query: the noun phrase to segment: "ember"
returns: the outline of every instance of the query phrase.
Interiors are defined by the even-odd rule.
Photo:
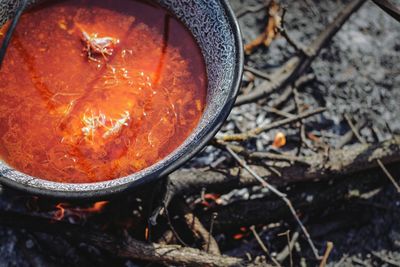
[[[59,221],[64,219],[67,217],[71,216],[78,217],[79,219],[83,218],[88,215],[102,212],[102,211],[109,202],[107,201],[98,201],[100,202],[95,202],[93,205],[86,208],[80,207],[75,207],[70,204],[66,203],[60,203],[56,205],[57,210],[54,214],[54,215],[53,219]]]
[[[220,135],[196,158],[164,180],[146,185],[128,195],[113,198],[109,203],[98,202],[79,207],[71,203],[55,203],[41,197],[23,196],[4,187],[0,195],[0,231],[0,265],[13,266],[210,266],[220,267],[231,266],[397,266],[400,261],[399,163],[400,159],[400,119],[399,93],[396,86],[400,56],[398,52],[399,24],[369,2],[360,0],[344,1],[290,1],[286,18],[280,22],[290,29],[290,35],[277,35],[266,51],[262,44],[252,51],[246,62],[247,73],[243,82],[242,93],[236,103],[243,105],[234,109]],[[248,41],[264,28],[262,23],[274,15],[266,9],[264,1],[233,0],[237,14],[247,14],[241,18],[244,39]],[[85,115],[87,131],[80,133],[89,142],[102,138],[112,123],[117,130],[132,119],[132,114],[119,113],[110,121],[97,111]],[[311,54],[301,50],[303,42],[296,48],[284,39],[292,35],[299,41],[310,39]],[[107,60],[100,54],[94,53],[99,62],[89,60],[86,51],[80,51],[83,59],[95,68]],[[277,137],[276,146],[270,146],[276,133],[284,133],[285,143]],[[314,72],[319,80],[307,79]],[[100,37],[116,37],[100,33]],[[106,59],[112,61],[115,52]],[[287,65],[281,61],[290,57]],[[271,87],[274,93],[264,93]],[[70,134],[67,143],[75,136]]]

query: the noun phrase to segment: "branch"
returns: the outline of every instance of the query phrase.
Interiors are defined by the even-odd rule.
[[[275,90],[279,90],[289,85],[297,80],[311,65],[311,64],[319,54],[323,47],[325,47],[331,40],[353,13],[359,9],[366,0],[354,0],[344,7],[334,20],[313,42],[305,51],[307,55],[297,55],[291,59],[275,72],[271,76],[272,82],[265,81],[255,88],[253,92],[247,95],[242,95],[237,98],[236,105],[241,105],[255,101],[265,97]]]
[[[239,18],[249,13],[255,13],[265,9],[268,7],[270,1],[267,1],[266,3],[258,5],[259,6],[246,6],[240,10],[239,9],[236,13],[236,17]]]
[[[144,260],[154,262],[165,263],[175,265],[198,266],[247,266],[246,260],[232,257],[213,255],[196,249],[178,246],[179,245],[166,245],[151,243],[145,243],[141,241],[135,240],[126,235],[120,236],[111,235],[106,233],[82,227],[64,222],[55,222],[51,220],[43,218],[30,216],[4,210],[0,212],[0,224],[12,227],[22,228],[38,232],[53,233],[64,236],[76,242],[84,242],[93,245],[118,257]]]
[[[207,230],[202,224],[200,220],[196,217],[184,201],[185,200],[180,200],[177,204],[178,208],[182,214],[187,226],[193,234],[195,238],[202,241],[203,245],[203,250],[209,253],[216,255],[221,255],[221,253],[218,244],[212,235],[212,233]]]
[[[376,159],[380,159],[383,164],[390,164],[396,162],[400,162],[400,136],[395,136],[393,139],[376,144],[358,144],[338,150],[330,149],[328,161],[319,155],[308,156],[301,159],[294,157],[295,163],[291,164],[286,161],[274,162],[276,169],[278,166],[282,177],[272,172],[268,168],[251,164],[251,168],[270,183],[279,186],[289,183],[314,180],[322,180],[337,177],[341,177],[358,172],[367,171],[379,167]],[[253,177],[239,167],[221,170],[207,168],[197,169],[181,169],[175,172],[170,175],[170,189],[175,194],[186,194],[198,192],[203,188],[209,191],[218,192],[226,192],[232,189],[257,185],[258,183]]]
[[[315,213],[317,217],[320,212],[326,211],[326,207],[332,207],[339,204],[357,197],[350,194],[350,190],[357,190],[361,196],[364,193],[372,191],[384,184],[388,183],[386,179],[376,179],[380,172],[379,168],[375,170],[356,175],[332,182],[308,183],[303,183],[292,186],[290,190],[291,194],[289,197],[298,213],[310,215]],[[269,195],[264,198],[242,201],[238,201],[225,206],[216,206],[204,212],[198,214],[205,225],[209,224],[209,215],[215,212],[219,214],[214,223],[215,230],[217,233],[221,231],[225,233],[228,231],[238,229],[239,227],[272,223],[283,220],[293,221],[292,214],[287,208],[286,204],[274,195]],[[398,166],[393,165],[397,172],[400,171]]]
[[[254,137],[263,132],[287,125],[301,120],[321,113],[327,110],[325,109],[327,108],[317,108],[317,109],[299,114],[299,115],[288,118],[278,121],[272,123],[268,122],[263,123],[262,125],[246,133],[236,134],[228,134],[221,136],[223,137],[218,138],[223,141],[244,141],[252,137]]]
[[[394,4],[387,0],[372,0],[374,3],[391,16],[395,19],[400,22],[400,8],[394,5]]]
[[[16,11],[15,17],[13,19],[10,26],[9,27],[3,40],[2,44],[0,48],[0,70],[6,54],[7,49],[10,43],[13,33],[16,28],[20,18],[28,3],[28,1],[27,0],[23,0]]]
[[[234,151],[227,146],[226,149],[231,155],[239,164],[240,165],[257,180],[262,184],[260,185],[266,188],[278,197],[285,203],[302,230],[307,239],[308,242],[313,252],[316,259],[320,259],[320,257],[318,251],[315,246],[307,230],[302,222],[298,216],[295,209],[294,208],[291,201],[287,198],[287,195],[283,193],[273,186],[272,186],[260,177],[252,168],[248,166],[246,162],[241,159]]]
[[[379,166],[388,178],[392,183],[396,189],[399,194],[400,192],[400,186],[395,179],[386,168],[380,159],[377,159],[377,162]],[[359,141],[361,143],[365,144],[366,142],[364,138],[359,134],[357,129],[355,125],[352,122],[350,118],[347,114],[345,114],[345,118],[351,129]]]

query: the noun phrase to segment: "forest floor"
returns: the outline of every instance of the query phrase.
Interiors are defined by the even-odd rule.
[[[321,137],[325,143],[335,147],[342,136],[350,129],[344,117],[345,113],[356,122],[363,122],[359,134],[368,142],[378,142],[390,138],[391,132],[398,133],[400,129],[400,44],[400,24],[379,9],[372,2],[368,2],[349,19],[312,65],[312,71],[316,76],[315,80],[301,87],[299,91],[302,102],[310,106],[323,106],[328,108],[322,118],[310,121],[307,125],[307,131]],[[386,183],[374,189],[366,199],[351,201],[343,200],[322,210],[308,218],[307,225],[315,242],[322,244],[328,240],[333,242],[334,246],[328,266],[400,266],[400,196],[392,184]],[[347,1],[322,1],[302,0],[300,1],[283,1],[286,7],[285,26],[291,37],[306,47],[316,35],[325,28]],[[268,72],[275,67],[279,66],[293,54],[293,49],[284,38],[278,38],[267,48],[258,49],[246,58],[246,64],[256,69]],[[248,13],[240,18],[245,43],[251,42],[264,28],[266,17],[265,9],[255,13]],[[248,123],[249,119],[244,120],[243,116],[258,119],[265,112],[254,104],[240,106],[234,110],[227,125],[235,121]],[[246,0],[231,0],[232,6],[238,12],[246,6],[258,6],[264,1]],[[255,145],[267,149],[276,132],[271,131],[264,137],[265,143]],[[296,136],[291,128],[285,131],[289,142],[297,143]],[[305,250],[307,246],[302,243],[295,266],[300,265]],[[378,180],[387,179],[383,172],[378,172],[374,178]],[[349,185],[349,194],[358,194],[357,189],[354,193]],[[242,128],[255,126],[241,125]],[[358,142],[355,137],[351,142]],[[289,146],[288,150],[294,149]]]
[[[322,157],[332,149],[346,148],[350,151],[362,142],[376,144],[392,139],[400,130],[400,24],[368,0],[360,9],[355,12],[312,63],[311,67],[304,75],[308,79],[293,90],[276,90],[263,99],[235,107],[217,138],[251,130],[267,122],[274,122],[285,117],[290,118],[293,114],[325,107],[326,111],[304,119],[301,124],[289,124],[263,132],[256,137],[237,142],[248,151],[260,151],[300,157]],[[400,195],[385,173],[379,168],[368,170],[316,182],[312,180],[285,183],[273,180],[273,184],[280,185],[279,189],[289,197],[309,232],[319,254],[323,255],[328,241],[333,242],[333,249],[329,256],[327,266],[400,266]],[[186,202],[193,212],[209,230],[214,227],[213,234],[223,254],[258,262],[271,262],[269,256],[278,259],[282,266],[319,266],[320,260],[316,260],[310,247],[299,226],[290,214],[274,212],[278,200],[263,186],[248,186],[219,194],[215,194],[211,191],[186,195]],[[88,263],[104,266],[146,266],[147,262],[114,258],[114,255],[103,258],[97,248],[82,241],[77,247],[52,235],[0,226],[0,266],[84,266]],[[311,0],[288,1],[282,0],[281,4],[287,8],[284,25],[289,36],[303,47],[309,47],[311,43],[327,26],[342,8],[352,1],[336,0],[323,1]],[[278,37],[267,47],[261,46],[253,50],[245,59],[246,68],[241,93],[245,97],[266,80],[253,73],[254,69],[270,75],[298,52],[287,42],[287,38]],[[249,7],[262,7],[266,3],[262,0],[229,0],[236,14],[241,14],[239,20],[245,44],[249,43],[262,33],[268,20],[268,8],[260,8],[255,12],[243,12]],[[210,167],[221,172],[235,168],[238,164],[226,150],[210,145],[176,173],[183,173]],[[145,206],[139,198],[132,197],[139,208],[133,212],[128,200],[110,202],[108,210],[129,206],[128,215],[140,213]],[[8,199],[8,189],[4,189],[0,195],[0,210],[9,210],[13,204]],[[400,178],[400,163],[386,165],[398,182]],[[286,145],[276,147],[272,144],[279,131],[286,137]],[[140,239],[136,232],[143,234],[145,226],[129,222],[134,225],[131,232],[133,237]],[[180,225],[172,209],[169,224]],[[274,165],[268,167],[279,177],[280,168]],[[69,216],[67,220],[75,223],[79,218]],[[95,214],[95,222],[101,221],[101,215]],[[270,203],[270,210],[262,211],[266,204]],[[216,218],[210,223],[210,214],[216,214]],[[103,218],[109,219],[111,215],[105,211]],[[349,126],[349,121],[355,124],[355,131]],[[268,249],[268,254],[260,244],[260,240]],[[293,245],[288,246],[288,238]],[[166,222],[163,218],[159,225]],[[204,197],[208,202],[204,206]]]

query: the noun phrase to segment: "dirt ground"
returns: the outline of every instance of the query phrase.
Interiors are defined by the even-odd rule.
[[[322,115],[307,119],[306,131],[316,136],[331,147],[338,147],[343,135],[351,131],[344,117],[345,113],[356,123],[360,124],[360,136],[368,142],[375,143],[389,139],[400,130],[400,24],[379,9],[372,2],[368,1],[361,9],[355,13],[313,63],[309,73],[314,73],[317,78],[298,89],[302,103],[310,107],[328,107]],[[379,170],[319,183],[308,182],[281,188],[292,199],[306,199],[310,202],[315,202],[302,217],[320,253],[324,253],[327,240],[333,242],[334,247],[327,266],[400,266],[400,195],[382,172]],[[66,244],[56,252],[47,245],[51,244],[49,236],[35,234],[22,230],[0,227],[0,267],[7,266],[58,266],[54,256],[44,257],[34,256],[48,250],[58,257],[72,258],[77,260],[61,266],[83,266],[78,256],[82,254],[81,250],[90,251],[94,255],[100,255],[95,248],[81,244],[75,248]],[[301,0],[295,1],[281,0],[286,7],[285,25],[291,37],[306,46],[322,31],[348,1],[334,0],[321,1],[315,0]],[[246,58],[246,65],[268,73],[280,66],[296,52],[282,37],[274,40],[269,48],[259,48]],[[231,256],[255,259],[264,254],[256,240],[246,231],[239,237],[236,228],[214,234],[223,253]],[[268,120],[272,120],[270,114],[259,104],[253,103],[234,108],[220,134],[251,129]],[[286,237],[279,234],[289,230],[290,238],[300,232],[295,221],[288,218],[257,225],[260,237],[270,251],[272,256],[279,256],[287,244]],[[210,146],[184,167],[196,168],[210,165],[228,168],[235,164],[226,153]],[[264,28],[267,18],[265,8],[255,13],[248,13],[239,19],[245,43],[255,38]],[[261,188],[235,190],[219,198],[227,205],[247,200],[262,201],[269,193]],[[293,266],[319,266],[301,233],[292,251]],[[278,130],[272,130],[245,144],[249,150],[272,151],[271,143]],[[287,136],[287,145],[281,150],[295,154],[299,141],[297,127],[285,127],[280,130]],[[260,6],[264,0],[229,0],[237,14],[247,6]],[[341,194],[345,197],[328,197],[327,202],[318,204],[314,197],[321,192]],[[142,262],[117,260],[114,266],[146,266]],[[387,168],[400,181],[400,166],[392,165]],[[7,209],[11,204],[0,194],[0,209]],[[106,266],[110,262],[96,259],[97,266]],[[275,92],[267,100],[272,101],[280,96],[281,92]],[[251,79],[244,75],[242,92]],[[289,266],[291,256],[287,255],[282,265]],[[303,147],[300,154],[307,155],[313,152]],[[354,137],[346,146],[359,142]],[[263,79],[255,78],[255,85],[261,83]],[[291,99],[284,107],[294,106]],[[394,1],[400,5],[400,0]]]
[[[362,137],[369,142],[377,142],[390,138],[391,133],[400,131],[400,64],[400,24],[384,13],[371,2],[367,2],[344,26],[334,38],[329,47],[325,48],[312,66],[312,72],[316,74],[316,81],[301,88],[302,101],[312,106],[326,106],[328,110],[320,120],[308,124],[308,130],[325,137],[325,142],[335,146],[339,137],[350,129],[343,118],[343,114],[350,114],[354,121],[365,120],[365,126],[361,130]],[[386,183],[379,186],[363,200],[351,201],[342,201],[326,208],[310,217],[307,223],[312,237],[321,245],[327,241],[333,241],[334,247],[328,266],[400,266],[400,196],[391,184]],[[322,1],[303,0],[299,1],[283,1],[287,8],[285,25],[289,33],[293,38],[306,45],[321,31],[347,1]],[[283,38],[273,42],[270,48],[259,49],[247,59],[247,64],[258,69],[269,71],[279,65],[294,52]],[[265,24],[265,10],[254,14],[248,14],[240,19],[244,40],[248,42],[256,37]],[[302,243],[294,265],[313,266],[313,261],[307,261],[307,245]],[[246,112],[250,113],[257,118],[259,109],[247,105],[232,113],[231,120],[240,120],[240,116]],[[246,5],[259,5],[264,1],[238,0],[231,1],[235,10],[239,11]],[[373,179],[382,180],[387,179],[383,173],[376,173]],[[349,186],[349,193],[358,194],[357,189],[354,193]],[[272,139],[274,135],[272,131],[267,138]],[[398,169],[395,165],[393,171]]]

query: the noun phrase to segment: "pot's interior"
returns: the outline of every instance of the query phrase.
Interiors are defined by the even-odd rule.
[[[144,170],[129,176],[105,182],[86,184],[64,184],[51,182],[29,176],[12,169],[0,161],[0,171],[3,181],[17,187],[38,193],[69,195],[67,196],[79,195],[85,191],[87,196],[94,195],[110,194],[116,191],[120,191],[137,182],[141,182],[146,178],[155,178],[166,174],[191,157],[198,151],[215,132],[227,115],[234,99],[240,78],[240,69],[239,64],[241,57],[239,33],[229,8],[224,1],[214,0],[156,0],[160,5],[168,9],[185,24],[194,36],[200,47],[206,63],[208,82],[208,93],[206,109],[198,126],[180,147],[163,160]],[[12,16],[19,3],[12,0],[0,3],[0,26]],[[30,6],[38,1],[32,0]]]

